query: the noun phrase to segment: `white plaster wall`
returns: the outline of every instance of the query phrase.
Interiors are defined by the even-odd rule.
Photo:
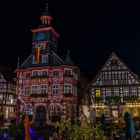
[[[90,114],[89,107],[87,106],[82,105],[83,112],[89,119]]]

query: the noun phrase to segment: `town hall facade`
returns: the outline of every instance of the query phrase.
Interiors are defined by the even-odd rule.
[[[32,52],[24,62],[18,67],[16,71],[17,75],[16,90],[18,96],[17,105],[17,109],[16,116],[19,123],[25,115],[29,115],[32,123],[36,123],[41,125],[50,122],[68,119],[69,118],[76,120],[80,114],[86,112],[89,116],[89,91],[86,84],[83,88],[85,87],[85,90],[79,90],[78,83],[79,82],[83,81],[80,73],[78,67],[74,65],[70,57],[69,52],[64,60],[57,52],[58,45],[57,47],[57,42],[59,35],[54,29],[51,25],[52,17],[47,8],[46,7],[46,11],[42,14],[40,18],[43,23],[36,29],[32,29]]]

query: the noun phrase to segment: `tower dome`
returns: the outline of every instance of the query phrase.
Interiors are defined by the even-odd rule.
[[[40,18],[42,22],[43,25],[50,26],[51,25],[52,17],[50,13],[48,11],[48,2],[46,5],[46,11],[42,13]]]

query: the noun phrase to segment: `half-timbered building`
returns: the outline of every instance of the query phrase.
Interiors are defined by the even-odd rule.
[[[9,68],[5,66],[2,66],[1,64],[0,69],[0,114],[3,115],[3,116],[5,120],[9,120],[15,118],[15,114],[16,100],[16,84],[14,80],[14,73],[13,73],[14,71]]]
[[[122,61],[117,55],[113,52],[105,64],[101,69],[97,75],[96,75],[91,84],[91,103],[92,101],[91,110],[91,116],[98,117],[99,117],[104,113],[106,117],[115,117],[113,118],[123,117],[125,112],[128,111],[134,116],[132,117],[138,117],[140,114],[140,106],[139,102],[140,98],[140,82],[137,75],[132,72]]]
[[[80,74],[78,67],[74,65],[70,57],[69,52],[65,60],[59,55],[57,50],[58,46],[57,47],[57,42],[59,35],[54,29],[51,25],[52,17],[46,7],[46,12],[43,13],[40,18],[43,23],[36,29],[32,29],[32,51],[28,58],[19,67],[16,71],[17,73],[17,85],[16,83],[18,97],[17,112],[17,121],[21,120],[22,116],[29,115],[31,119],[31,123],[35,123],[41,125],[51,121],[60,120],[64,120],[68,118],[77,119],[80,106],[77,107],[79,96],[77,85]],[[85,104],[88,105],[88,103]]]

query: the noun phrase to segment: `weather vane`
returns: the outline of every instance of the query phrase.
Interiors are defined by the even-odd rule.
[[[48,3],[46,3],[46,12],[48,12]]]

